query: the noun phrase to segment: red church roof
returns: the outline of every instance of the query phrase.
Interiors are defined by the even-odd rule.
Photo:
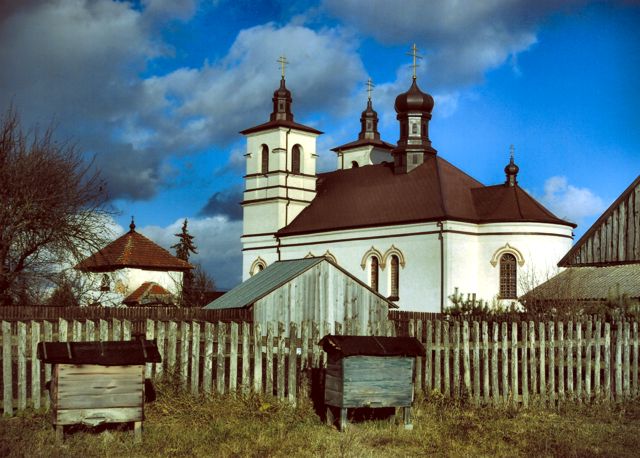
[[[559,224],[574,227],[576,225],[560,219],[540,204],[516,184],[515,186],[501,185],[487,187],[438,156],[430,156],[422,164],[409,173],[394,174],[393,164],[386,163],[325,173],[318,176],[316,197],[290,224],[278,232],[279,236],[376,226],[381,226],[445,220],[451,220],[478,223],[503,222],[538,222]]]
[[[135,231],[135,225],[132,229],[94,254],[79,263],[75,268],[85,271],[102,272],[127,267],[131,267],[150,270],[181,271],[193,268],[190,264],[176,257],[149,239]]]
[[[160,285],[154,282],[145,282],[124,299],[123,303],[127,305],[138,305],[143,304],[147,305],[152,303],[163,304],[171,303],[173,300],[172,294]]]

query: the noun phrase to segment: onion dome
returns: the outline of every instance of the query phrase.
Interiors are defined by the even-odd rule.
[[[361,130],[358,136],[359,139],[380,139],[380,135],[377,129],[378,123],[378,115],[376,111],[372,108],[372,102],[370,98],[367,103],[366,109],[362,112],[360,120],[361,122]]]
[[[397,113],[412,112],[426,112],[430,114],[434,107],[434,98],[429,94],[422,92],[418,86],[415,77],[411,86],[408,91],[397,96],[395,102],[395,109]]]
[[[519,167],[515,164],[514,159],[514,148],[511,144],[510,153],[510,161],[508,165],[504,169],[506,176],[506,180],[505,184],[509,186],[515,186],[517,183],[517,175],[519,171]]]
[[[283,120],[293,121],[293,114],[291,111],[291,105],[292,101],[291,92],[286,88],[284,76],[281,79],[279,88],[274,92],[273,99],[273,111],[270,116],[270,121]]]

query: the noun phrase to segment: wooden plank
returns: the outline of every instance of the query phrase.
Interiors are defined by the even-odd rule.
[[[27,405],[27,327],[26,323],[21,321],[17,323],[17,359],[18,363],[17,374],[18,402],[17,406],[19,411],[25,410]]]
[[[80,342],[82,339],[82,322],[77,320],[74,320],[72,324],[72,341],[75,342]]]
[[[298,342],[297,325],[295,322],[291,322],[289,328],[289,342],[288,365],[288,379],[287,396],[288,400],[292,405],[296,405],[297,367],[297,354]]]
[[[592,393],[591,389],[592,371],[592,323],[590,320],[585,323],[585,361],[584,384],[584,397],[587,402],[591,402]]]
[[[611,378],[611,330],[610,323],[605,323],[604,326],[604,363],[603,361],[604,377],[603,385],[604,395],[605,399],[609,400],[612,399]]]
[[[214,325],[209,322],[205,322],[204,327],[204,340],[205,340],[203,352],[203,380],[202,384],[204,393],[210,394],[212,390],[212,383],[213,353],[214,331]]]
[[[465,393],[464,396],[466,398],[471,398],[473,394],[471,382],[470,352],[470,346],[469,325],[468,321],[464,320],[463,323],[462,332],[463,360],[463,370],[464,374],[463,376]]]
[[[86,325],[86,335],[85,340],[88,341],[96,341],[96,327],[95,322],[91,320],[87,320]]]
[[[263,393],[263,361],[262,354],[263,356],[262,343],[262,331],[260,323],[253,323],[253,355],[254,361],[253,384],[253,389],[254,393]]]
[[[633,346],[632,355],[632,396],[633,398],[637,397],[640,393],[639,392],[638,380],[639,360],[638,322],[633,322],[633,331],[632,342]],[[640,227],[637,228],[640,230]]]
[[[99,322],[99,341],[105,342],[104,341],[109,341],[109,328],[108,323],[106,320],[100,319]]]
[[[180,378],[182,386],[186,388],[188,383],[189,371],[189,353],[190,331],[190,326],[188,322],[182,321],[180,325]]]
[[[449,322],[444,321],[442,325],[443,346],[444,350],[443,367],[443,388],[445,397],[451,397],[450,378],[450,335],[449,331],[450,327]]]
[[[600,320],[596,320],[595,325],[594,352],[595,353],[594,364],[594,393],[595,397],[599,400],[602,394],[601,391],[601,368],[602,340],[602,324]]]
[[[472,326],[473,350],[473,365],[472,369],[473,375],[473,397],[475,405],[479,405],[481,392],[480,387],[481,383],[480,381],[481,377],[480,370],[481,372],[480,363],[480,332],[479,325],[478,321],[473,321]]]
[[[424,380],[423,371],[424,365],[422,356],[418,356],[416,359],[416,364],[415,368],[416,374],[415,384],[417,389],[424,394]],[[424,345],[423,328],[423,324],[422,320],[418,320],[416,324],[416,338]]]
[[[482,347],[482,368],[483,402],[487,405],[490,401],[490,385],[489,362],[489,348],[488,325],[486,321],[482,321],[481,325]]]
[[[565,352],[564,329],[564,325],[562,322],[558,322],[557,326],[558,340],[557,344],[558,346],[558,399],[564,402],[565,398]]]
[[[567,381],[566,386],[569,398],[573,401],[575,397],[574,386],[574,358],[573,353],[574,347],[573,332],[574,326],[573,321],[570,320],[567,325],[567,338],[566,343],[567,349],[566,353],[567,361],[566,367],[567,371]]]
[[[628,400],[631,398],[631,384],[630,369],[631,371],[630,362],[630,324],[628,321],[624,323],[623,336],[623,386],[624,398]]]
[[[161,321],[156,321],[156,341],[159,354],[161,358],[161,362],[154,364],[154,369],[156,377],[161,378],[164,374],[163,370],[165,362],[165,356],[166,352],[165,349],[166,344],[165,335],[165,322]],[[123,335],[123,340],[129,340],[131,339],[126,337],[126,331]],[[127,327],[123,326],[123,330]],[[126,324],[127,320],[123,323]]]
[[[513,322],[512,324],[511,335],[511,391],[512,401],[515,406],[517,406],[519,401],[518,366],[519,359],[518,358],[518,330],[517,323]]]
[[[58,398],[58,410],[111,408],[115,410],[128,407],[134,407],[142,405],[143,401],[143,392],[142,387],[139,383],[137,391],[135,392],[112,394],[83,395],[69,394],[64,395],[60,394]]]
[[[433,324],[431,321],[427,321],[425,325],[426,325],[426,335],[425,348],[426,352],[425,361],[425,371],[424,378],[425,394],[429,396],[433,388],[432,379],[433,381],[433,367],[432,363],[433,341]],[[468,394],[470,397],[471,393],[469,390]]]
[[[529,390],[531,396],[534,397],[537,393],[537,369],[536,348],[536,344],[535,325],[533,321],[529,321],[528,328],[528,338],[529,350],[528,354],[529,364],[529,373],[530,377]]]
[[[278,399],[284,399],[285,395],[285,362],[286,356],[285,349],[286,351],[285,342],[285,327],[284,323],[280,322],[278,323],[277,344],[276,373],[277,374],[276,383],[276,391]],[[326,330],[329,327],[325,327]]]
[[[529,389],[528,364],[528,324],[525,320],[521,324],[522,339],[521,352],[521,383],[522,401],[524,406],[527,407],[529,403]]]
[[[556,365],[555,362],[555,324],[553,321],[549,321],[547,325],[548,331],[548,378],[548,398],[551,402],[553,406],[556,399],[555,372]]]
[[[540,396],[541,402],[544,404],[546,401],[547,396],[546,375],[546,343],[545,324],[541,321],[538,325],[539,354],[539,379],[540,383],[538,392]]]
[[[145,336],[147,340],[153,340],[155,337],[155,324],[153,320],[147,318],[145,329]],[[145,366],[145,378],[151,378],[153,374],[153,363],[147,363]]]
[[[122,423],[143,420],[143,410],[141,406],[139,407],[125,407],[117,409],[110,408],[102,409],[85,409],[57,410],[56,425],[65,425],[83,423],[93,424],[96,420],[106,423]]]
[[[53,342],[53,324],[48,321],[44,321],[43,326],[43,340],[47,342]],[[44,364],[44,381],[47,382],[51,380],[52,364]],[[50,396],[45,395],[44,400],[44,404],[47,409],[50,405]]]
[[[234,394],[237,389],[238,370],[238,361],[239,327],[237,322],[231,322],[230,325],[230,339],[229,374],[229,392]]]
[[[58,323],[58,341],[61,342],[67,342],[68,340],[68,321],[62,318],[59,318]]]
[[[3,372],[3,411],[4,415],[13,416],[13,378],[12,363],[13,359],[12,354],[12,346],[11,323],[7,321],[3,321],[2,324],[3,346]]]
[[[122,337],[122,322],[118,319],[113,317],[112,322],[113,340],[115,341],[119,341],[123,340]]]
[[[460,397],[461,390],[460,375],[461,374],[460,367],[460,325],[459,321],[455,321],[453,327],[454,331],[453,354],[453,395],[456,399]]]
[[[615,364],[614,368],[615,374],[615,402],[622,402],[623,398],[622,381],[622,342],[623,338],[622,323],[618,323],[618,325],[615,334]]]
[[[225,362],[226,340],[226,323],[220,321],[217,325],[218,330],[217,337],[218,342],[216,360],[216,392],[219,394],[225,394]]]
[[[440,393],[442,392],[441,383],[441,347],[442,343],[441,340],[442,324],[441,320],[436,320],[435,325],[435,329],[434,358],[434,389]]]
[[[30,355],[31,361],[31,399],[33,408],[37,410],[41,405],[41,393],[42,389],[41,384],[41,362],[37,357],[37,345],[41,338],[41,324],[36,321],[31,321],[30,325],[31,329],[31,351]]]
[[[265,374],[266,378],[265,383],[265,391],[268,396],[274,396],[274,374],[273,367],[274,362],[273,353],[273,337],[274,335],[273,322],[267,322],[267,333],[266,348],[265,361],[266,369]]]
[[[191,359],[190,363],[191,369],[190,379],[191,393],[197,395],[199,391],[200,377],[200,341],[201,327],[199,322],[195,321],[191,323]]]
[[[242,356],[241,379],[241,391],[243,395],[248,395],[250,388],[250,331],[249,322],[243,321],[241,326],[242,338]]]
[[[505,406],[506,406],[508,402],[510,390],[509,389],[509,363],[508,340],[508,328],[506,322],[502,322],[501,325],[502,346],[501,351],[502,349],[501,357],[502,355],[502,399]]]
[[[132,322],[129,320],[125,319],[124,321],[123,319],[123,341],[131,341],[132,339]],[[164,352],[163,354],[163,360],[164,358]]]
[[[167,341],[167,362],[166,366],[170,374],[170,376],[174,376],[176,370],[177,350],[177,343],[178,327],[177,322],[173,321],[168,322]]]
[[[498,362],[499,358],[499,324],[496,322],[492,322],[492,336],[491,359],[491,394],[494,406],[498,404],[500,399]]]
[[[576,399],[580,402],[582,398],[582,387],[583,381],[582,377],[583,373],[582,368],[583,364],[582,357],[583,340],[582,333],[582,324],[579,320],[575,325],[576,339],[575,338],[576,346],[576,380],[575,389]]]

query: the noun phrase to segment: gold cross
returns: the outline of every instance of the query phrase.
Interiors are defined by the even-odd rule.
[[[375,84],[373,84],[371,79],[370,77],[367,81],[366,85],[367,87],[368,99],[370,102],[373,87],[375,87]]]
[[[281,73],[283,80],[285,76],[285,66],[289,63],[284,55],[281,55],[277,61],[281,66]]]
[[[413,71],[413,79],[416,79],[416,69],[419,64],[417,64],[417,59],[422,59],[422,56],[419,56],[417,53],[418,50],[415,43],[414,43],[411,49],[411,52],[405,53],[413,57],[413,65],[412,63]]]
[[[515,148],[513,144],[511,144],[510,147],[510,158],[512,162],[514,160],[514,156]]]

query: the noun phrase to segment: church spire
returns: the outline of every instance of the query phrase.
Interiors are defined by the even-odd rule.
[[[508,165],[504,169],[506,176],[506,180],[505,185],[511,187],[517,185],[517,175],[519,171],[519,167],[514,163],[514,152],[515,150],[514,145],[510,145],[510,161]]]
[[[292,101],[291,92],[286,88],[285,79],[285,66],[289,63],[284,55],[277,60],[281,67],[281,74],[280,87],[274,92],[273,99],[273,111],[270,116],[271,121],[281,120],[292,121],[294,117],[291,111],[291,105]]]
[[[361,130],[358,136],[358,139],[369,139],[380,140],[380,134],[377,129],[378,123],[378,116],[376,111],[372,107],[372,96],[371,98],[372,88],[375,86],[370,78],[369,78],[366,84],[367,85],[368,99],[366,109],[362,112],[360,120],[361,122]]]
[[[422,92],[417,84],[416,70],[418,55],[415,43],[408,54],[413,57],[413,75],[412,84],[408,91],[397,96],[395,103],[395,109],[397,113],[397,118],[400,123],[400,135],[397,148],[392,151],[394,159],[396,173],[407,173],[423,163],[427,155],[434,155],[438,152],[431,145],[428,128],[432,110],[434,106],[434,99],[430,94]]]

